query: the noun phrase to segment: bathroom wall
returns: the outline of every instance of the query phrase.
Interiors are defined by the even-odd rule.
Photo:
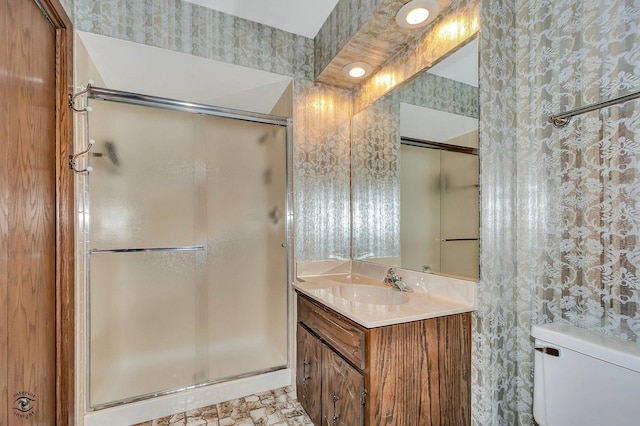
[[[556,0],[484,0],[482,9],[481,70],[481,130],[482,246],[478,312],[475,317],[473,386],[474,424],[533,425],[531,406],[533,343],[529,335],[531,323],[567,322],[624,340],[640,341],[637,266],[639,227],[637,183],[638,169],[638,101],[574,118],[567,128],[555,130],[545,117],[549,115],[640,89],[640,33],[636,30],[640,15],[640,2],[633,0],[615,2]]]
[[[480,280],[478,286],[478,309],[473,318],[472,353],[472,424],[479,426],[521,424],[520,412],[531,413],[530,391],[525,388],[525,397],[529,395],[529,400],[523,400],[516,393],[517,384],[521,382],[517,369],[519,352],[515,349],[518,333],[518,301],[526,300],[526,296],[516,299],[516,213],[516,184],[515,93],[515,5],[513,0],[482,0],[481,17],[479,77],[480,105]]]
[[[534,3],[516,0],[517,104],[517,216],[517,319],[518,382],[514,390],[520,400],[519,405],[525,407],[530,397],[532,356],[532,345],[528,335],[531,323],[567,322],[624,340],[640,342],[640,313],[638,309],[640,282],[638,278],[640,225],[639,169],[640,113],[638,100],[575,117],[566,128],[556,129],[545,119],[549,115],[640,90],[640,0],[598,1],[543,0]],[[523,409],[521,424],[529,424],[529,413]]]
[[[576,119],[564,130],[553,129],[545,120],[546,115],[638,87],[640,34],[634,26],[640,18],[639,0],[621,0],[616,2],[556,0],[481,0],[468,3],[476,8],[481,3],[480,79],[481,225],[481,279],[479,285],[479,311],[474,315],[473,354],[473,424],[478,425],[531,425],[532,342],[529,336],[530,323],[564,320],[627,340],[638,340],[638,329],[636,260],[638,228],[633,180],[638,166],[625,155],[636,152],[638,114],[637,101],[624,108],[611,108],[600,121],[598,113]],[[75,28],[277,72],[296,77],[295,140],[295,181],[297,261],[349,257],[348,122],[343,118],[351,109],[348,93],[311,83],[313,68],[313,41],[265,29],[252,23],[205,10],[194,20],[196,6],[178,1],[75,1]],[[269,34],[271,41],[267,47],[249,33]],[[604,137],[604,150],[592,149]],[[379,95],[357,96],[365,101]],[[611,52],[603,60],[601,52]]]

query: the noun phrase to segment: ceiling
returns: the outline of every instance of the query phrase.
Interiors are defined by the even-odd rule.
[[[470,42],[430,68],[427,72],[443,77],[458,81],[478,88],[478,38],[476,37]]]
[[[185,0],[192,3],[276,28],[310,38],[314,38],[339,0]]]
[[[401,136],[446,143],[452,139],[478,129],[478,119],[418,106],[401,103],[400,110]],[[427,72],[464,83],[478,88],[478,39],[476,38],[426,71]],[[436,127],[430,124],[437,123]]]
[[[310,38],[315,37],[339,0],[185,0],[195,4],[266,25]],[[375,68],[385,61],[393,50],[397,50],[398,43],[402,44],[413,38],[410,32],[396,27],[393,21],[396,17],[387,10],[380,10],[381,15],[390,19],[382,27],[397,29],[389,34],[401,39],[387,42],[382,40],[381,29],[373,25],[373,33],[361,30],[360,36],[368,43],[375,40],[372,46],[379,50],[385,44],[390,48],[379,53],[380,58],[376,60],[374,52],[361,43],[355,43],[354,53],[339,60],[334,59],[321,74],[316,76],[318,81],[349,89],[357,87],[361,82],[344,79],[341,70],[346,63],[357,61],[375,62]],[[435,74],[477,86],[477,44],[470,43],[445,61],[434,66],[431,71]],[[448,8],[450,0],[438,0],[443,11]],[[342,50],[341,54],[349,50],[348,44]],[[409,0],[399,0],[403,3]],[[362,57],[363,51],[366,57]]]
[[[77,31],[77,40],[87,52],[99,77],[108,88],[224,107],[260,113],[270,113],[292,80],[290,77],[213,60],[86,32]],[[89,77],[97,80],[98,75]]]
[[[107,87],[152,94],[159,96],[258,112],[269,113],[291,81],[289,77],[189,55],[82,32],[78,35],[93,60]],[[307,34],[316,33],[339,0],[187,0],[249,19],[262,21],[267,25],[291,31],[302,31],[294,27],[305,27]],[[472,42],[452,54],[428,71],[436,74],[477,86],[477,43]],[[156,71],[152,77],[147,73],[150,63]]]

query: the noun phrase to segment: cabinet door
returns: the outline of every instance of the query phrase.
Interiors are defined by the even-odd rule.
[[[329,348],[323,345],[322,349],[323,371],[323,391],[322,398],[323,414],[322,424],[328,426],[355,426],[362,425],[364,416],[363,409],[364,377],[355,369]]]
[[[322,360],[322,345],[320,341],[308,332],[305,328],[298,324],[297,329],[297,355],[296,378],[297,395],[299,401],[315,425],[320,425],[321,419],[322,372],[321,362]]]

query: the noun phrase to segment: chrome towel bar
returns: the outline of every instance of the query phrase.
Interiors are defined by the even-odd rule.
[[[640,98],[640,91],[606,101],[596,103],[559,114],[549,116],[548,121],[558,128],[566,126],[570,121],[573,116],[579,115],[616,104],[625,102]]]

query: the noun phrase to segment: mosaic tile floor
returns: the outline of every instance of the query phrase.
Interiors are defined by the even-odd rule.
[[[260,393],[194,410],[138,424],[133,426],[203,425],[223,426],[314,426],[297,400],[295,391],[292,386]]]

